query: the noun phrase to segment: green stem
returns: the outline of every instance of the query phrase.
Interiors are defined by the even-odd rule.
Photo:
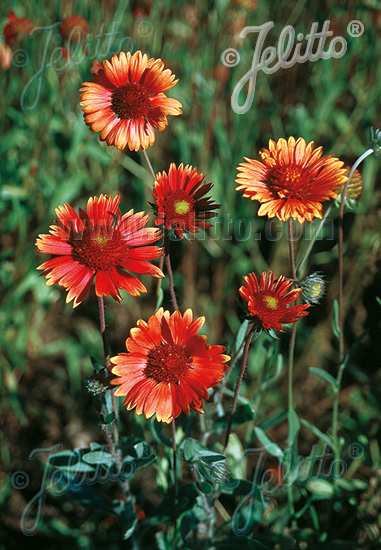
[[[223,451],[224,453],[228,445],[232,426],[233,418],[236,409],[238,398],[239,392],[244,374],[246,366],[248,354],[253,335],[255,331],[255,325],[252,325],[248,333],[245,344],[243,355],[241,368],[237,382],[233,399],[233,403],[228,422],[224,447]],[[260,333],[258,332],[257,339]]]
[[[338,439],[338,426],[339,404],[339,397],[341,386],[342,379],[345,367],[346,362],[344,360],[339,367],[338,374],[336,379],[337,385],[334,392],[333,414],[332,419],[332,438],[334,449],[334,475],[333,484],[336,489],[337,486],[337,481],[339,472],[340,464],[341,450]]]
[[[99,314],[100,330],[102,338],[104,354],[105,368],[108,370],[110,366],[110,354],[108,341],[106,333],[105,312],[103,296],[99,296],[101,297],[97,297]],[[116,446],[119,442],[119,434],[118,430],[117,423],[119,419],[119,413],[117,400],[114,393],[114,389],[110,389],[111,393],[112,403],[112,407],[114,415],[113,430],[113,435]]]
[[[334,205],[330,204],[325,213],[319,224],[313,237],[311,240],[309,245],[303,257],[296,268],[296,272],[303,275],[303,269],[307,261],[315,243],[319,235],[321,230],[328,218],[333,206]]]
[[[254,416],[253,420],[249,422],[248,427],[246,432],[245,441],[246,445],[249,445],[252,438],[254,429],[256,425],[258,414],[259,407],[261,402],[264,390],[263,386],[264,380],[264,376],[265,372],[264,365],[262,366],[258,382],[259,389],[255,399],[253,407],[254,411]]]
[[[369,148],[356,160],[351,169],[347,180],[342,191],[339,212],[338,250],[339,292],[338,300],[339,312],[338,318],[339,330],[339,368],[336,380],[336,386],[334,396],[332,423],[332,438],[334,446],[334,479],[333,481],[335,489],[337,486],[337,480],[339,472],[341,451],[338,439],[338,435],[339,425],[338,421],[339,409],[339,397],[344,369],[346,364],[345,357],[344,324],[343,299],[343,225],[344,209],[346,194],[352,177],[354,172],[364,159],[374,152],[373,148]]]
[[[145,160],[147,164],[152,177],[154,182],[156,181],[156,176],[151,163],[147,154],[146,150],[142,150],[142,153]]]
[[[156,295],[156,299],[158,300],[162,284],[162,278],[158,278],[157,280]],[[164,255],[160,257],[159,265],[159,269],[162,271],[163,271],[164,263]]]
[[[339,221],[338,242],[339,256],[338,260],[339,266],[339,297],[338,301],[339,309],[338,321],[339,325],[339,360],[341,365],[344,359],[344,342],[343,319],[343,223],[345,199],[348,187],[355,170],[366,157],[373,153],[373,149],[371,147],[361,155],[354,163],[349,174],[348,179],[344,186],[341,196],[341,199],[339,211]]]
[[[294,323],[292,330],[289,348],[288,375],[288,422],[290,427],[291,412],[293,409],[293,379],[294,357],[296,337],[297,323]],[[292,275],[293,279],[296,280],[295,256],[293,234],[293,222],[291,217],[288,221],[289,237],[289,252]],[[288,501],[291,515],[293,516],[295,512],[293,494],[293,488],[292,484],[288,483]],[[293,449],[293,441],[289,441],[287,447],[289,458],[288,469],[291,473]]]

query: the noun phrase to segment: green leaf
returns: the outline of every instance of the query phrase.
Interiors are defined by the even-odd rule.
[[[353,479],[349,480],[344,478],[337,478],[336,483],[337,481],[337,485],[348,491],[359,490],[363,491],[367,489],[369,485],[366,481],[358,479]]]
[[[197,502],[192,509],[182,514],[182,515],[179,519],[180,529],[180,533],[184,542],[186,543],[186,538],[189,533],[202,521],[207,520],[207,515],[203,507],[199,503],[200,499],[198,496]]]
[[[337,300],[335,298],[333,305],[333,317],[332,321],[333,331],[335,335],[339,340],[340,336],[339,319],[339,305]]]
[[[150,445],[144,441],[137,438],[131,437],[125,437],[121,439],[121,443],[120,445],[123,451],[126,456],[121,465],[127,464],[133,466],[134,470],[143,467],[147,466],[157,459],[154,454]]]
[[[149,425],[150,427],[153,435],[155,439],[158,443],[161,443],[168,447],[172,448],[172,440],[162,433],[162,423],[157,422],[155,418],[153,416]]]
[[[263,420],[259,425],[259,427],[263,430],[267,430],[272,428],[278,425],[284,421],[287,417],[288,413],[287,409],[284,409],[280,411]]]
[[[295,410],[291,409],[288,413],[289,428],[287,440],[288,443],[294,443],[296,440],[300,429],[300,425],[299,418]]]
[[[237,353],[240,349],[244,342],[249,322],[248,320],[244,320],[242,323],[240,328],[238,332],[235,344],[235,353]]]
[[[49,464],[54,467],[61,470],[72,473],[87,472],[93,472],[95,468],[81,461],[81,453],[77,451],[66,450],[54,454],[49,457]]]
[[[334,491],[333,485],[329,482],[325,480],[321,479],[311,479],[306,482],[306,487],[310,492],[314,494],[315,498],[320,499],[330,498],[333,495]]]
[[[254,430],[256,436],[260,442],[269,454],[279,459],[283,458],[284,450],[270,439],[261,428],[257,427]]]
[[[328,383],[332,386],[334,390],[339,390],[336,379],[330,374],[324,370],[317,368],[313,367],[309,367],[309,371],[315,374]]]
[[[96,442],[91,442],[89,446],[91,451],[98,451],[103,450],[103,446],[100,444]]]
[[[199,460],[203,460],[206,464],[211,464],[215,462],[221,461],[226,459],[225,455],[211,451],[205,447],[199,442],[192,438],[187,438],[184,443],[183,452],[184,450],[184,457],[186,461],[191,463]]]
[[[134,509],[135,498],[128,502],[122,501],[114,501],[114,514],[118,517],[123,535],[123,539],[126,540],[131,537],[134,531],[138,521],[137,515]]]
[[[199,488],[203,494],[211,494],[209,493],[213,492],[213,487],[209,482],[205,481],[201,481],[199,484]]]
[[[329,435],[325,434],[319,429],[315,426],[304,419],[300,419],[301,423],[312,431],[318,438],[326,443],[334,450],[334,446],[332,438]]]
[[[263,381],[261,385],[261,389],[264,390],[279,378],[281,374],[283,365],[283,359],[281,354],[278,354],[275,375],[270,378]]]
[[[164,298],[164,291],[161,285],[159,291],[159,292],[157,296],[156,306],[156,310],[158,310],[161,306],[163,302]]]
[[[83,455],[82,458],[83,461],[91,465],[95,464],[104,465],[105,467],[110,466],[114,463],[114,459],[111,454],[103,451],[90,451],[90,452]]]

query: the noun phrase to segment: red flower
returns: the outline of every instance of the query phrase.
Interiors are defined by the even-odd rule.
[[[63,19],[58,29],[59,33],[63,39],[75,42],[80,42],[90,34],[89,25],[86,19],[80,16],[76,15],[72,15]]]
[[[269,218],[276,217],[285,222],[291,217],[297,219],[302,223],[306,220],[312,222],[315,217],[322,218],[322,202],[337,197],[337,192],[343,185],[347,179],[343,163],[336,158],[330,156],[322,157],[322,146],[313,151],[313,141],[307,145],[303,137],[296,140],[291,136],[288,141],[282,138],[276,142],[269,140],[269,149],[261,149],[260,154],[262,162],[246,158],[247,162],[239,164],[238,169],[239,173],[236,180],[238,184],[237,190],[244,190],[244,196],[259,201],[261,205],[258,211],[259,216],[267,214]]]
[[[10,9],[7,17],[9,22],[7,24],[4,28],[3,33],[5,39],[8,45],[12,45],[19,39],[23,37],[32,33],[34,26],[30,20],[26,18],[20,18],[16,16],[14,10]]]
[[[169,69],[164,70],[164,63],[159,59],[148,59],[147,55],[137,51],[132,56],[130,52],[122,52],[112,57],[110,61],[103,61],[103,68],[94,78],[94,82],[85,82],[80,90],[85,121],[92,131],[100,132],[100,139],[119,149],[123,149],[127,146],[132,150],[146,149],[149,145],[153,145],[155,138],[154,130],[163,131],[168,124],[167,115],[181,115],[181,103],[174,99],[166,97],[164,93],[175,85],[178,81]]]
[[[281,276],[274,282],[274,273],[270,270],[269,273],[263,272],[261,276],[259,284],[256,276],[253,272],[243,278],[246,286],[240,287],[239,292],[241,296],[247,303],[249,316],[262,328],[266,330],[283,330],[282,324],[286,324],[295,322],[301,317],[308,315],[307,309],[311,306],[308,304],[289,306],[292,302],[296,301],[302,290],[301,288],[288,291],[293,282]]]
[[[177,310],[171,315],[161,307],[157,313],[149,318],[148,323],[141,320],[137,321],[137,327],[132,329],[126,343],[127,353],[122,353],[111,359],[111,372],[118,376],[110,382],[118,387],[114,394],[118,396],[126,396],[123,404],[129,410],[136,408],[136,414],[143,414],[149,419],[155,412],[157,420],[169,423],[183,411],[188,415],[191,408],[203,415],[203,400],[209,399],[207,389],[218,385],[227,369],[226,362],[231,358],[223,354],[225,347],[216,345],[211,346],[206,343],[206,336],[196,335],[204,323],[204,317],[193,320],[192,310],[188,309],[183,315]]]
[[[165,171],[156,175],[156,181],[154,185],[153,195],[157,209],[157,217],[155,221],[156,225],[160,225],[164,223],[168,229],[174,229],[177,236],[184,238],[183,230],[194,233],[199,233],[198,227],[208,227],[212,225],[204,220],[217,216],[212,210],[220,207],[220,205],[214,203],[210,197],[205,197],[212,187],[211,183],[204,185],[205,177],[195,169],[188,165],[184,168],[182,163],[178,168],[172,162],[167,176]]]
[[[147,261],[157,258],[162,255],[162,248],[151,245],[161,237],[161,232],[153,228],[144,228],[149,216],[142,212],[133,214],[133,209],[121,217],[119,206],[119,194],[114,198],[101,195],[88,200],[87,213],[80,208],[79,216],[69,204],[59,207],[56,212],[58,218],[57,225],[52,225],[50,229],[51,235],[39,235],[36,245],[39,251],[43,253],[56,255],[56,257],[42,264],[38,269],[42,269],[48,285],[58,284],[68,290],[66,302],[74,301],[73,307],[79,305],[88,293],[95,276],[95,290],[98,297],[111,296],[119,303],[123,300],[118,290],[123,289],[133,296],[138,296],[140,292],[146,292],[146,288],[139,280],[128,273],[149,274],[162,279],[163,275],[160,269]]]

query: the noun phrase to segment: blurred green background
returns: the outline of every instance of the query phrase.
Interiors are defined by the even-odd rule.
[[[258,151],[272,139],[300,135],[351,165],[368,146],[370,126],[380,127],[381,68],[380,63],[381,6],[376,0],[272,2],[268,0],[202,1],[83,1],[23,2],[1,2],[0,23],[4,27],[8,9],[13,8],[19,17],[28,17],[38,29],[12,46],[14,54],[12,66],[0,72],[1,141],[0,145],[1,295],[0,327],[1,365],[1,481],[0,502],[3,509],[0,548],[109,548],[130,547],[130,542],[120,543],[118,527],[110,518],[64,499],[47,497],[44,520],[37,535],[28,538],[20,532],[20,514],[40,488],[42,468],[38,460],[28,460],[31,450],[60,443],[66,448],[83,447],[94,441],[102,442],[97,416],[83,382],[92,372],[91,356],[102,361],[102,345],[98,330],[97,304],[93,293],[75,310],[65,303],[65,293],[60,287],[47,287],[35,268],[48,258],[37,254],[34,243],[38,234],[47,233],[59,203],[85,207],[88,197],[102,193],[121,193],[121,210],[150,210],[152,181],[140,153],[123,153],[108,147],[85,126],[79,103],[79,85],[91,78],[91,62],[130,47],[162,59],[180,80],[168,95],[182,101],[184,116],[170,117],[168,129],[158,134],[148,153],[155,171],[168,170],[170,162],[196,165],[214,184],[212,196],[222,207],[209,236],[170,244],[180,308],[192,307],[197,316],[205,315],[209,343],[233,346],[241,321],[237,298],[243,275],[268,269],[289,276],[287,238],[269,238],[269,223],[255,215],[259,206],[235,192],[236,167],[243,157],[258,158]],[[355,344],[345,373],[341,402],[342,434],[347,444],[360,441],[366,450],[354,473],[368,488],[354,494],[353,516],[348,525],[339,519],[341,539],[368,542],[380,536],[380,489],[375,481],[380,468],[380,360],[381,354],[380,307],[375,298],[381,294],[380,187],[377,183],[378,162],[372,155],[361,167],[365,187],[356,212],[345,214],[345,333],[347,350]],[[307,370],[311,366],[322,368],[336,376],[339,346],[332,332],[332,303],[337,294],[337,210],[333,210],[325,237],[316,243],[307,271],[323,271],[329,285],[321,306],[315,306],[298,331],[294,400],[299,414],[324,431],[329,428],[332,395],[324,383]],[[280,33],[287,23],[305,35],[316,21],[320,28],[329,19],[332,32],[347,39],[348,48],[343,58],[307,62],[271,75],[259,73],[252,107],[240,116],[231,109],[231,96],[238,80],[250,69],[256,36],[238,37],[243,27],[275,21],[265,45],[276,45]],[[106,299],[108,334],[113,353],[123,352],[125,339],[138,318],[146,319],[155,309],[155,282],[145,277],[148,294],[136,299],[126,295],[122,305]],[[60,56],[61,41],[56,23],[74,13],[87,19],[93,37],[88,44],[87,57],[79,47],[69,65]],[[258,414],[261,420],[287,406],[285,370],[262,399]],[[251,401],[256,395],[260,369],[268,365],[265,343],[258,351],[253,345],[242,392]],[[144,507],[147,512],[160,501],[153,466],[148,474],[135,476],[134,494],[145,493]],[[152,439],[144,421],[135,421],[133,413],[122,413],[125,434],[138,429]],[[17,491],[10,482],[15,470],[25,470],[31,478],[27,488]],[[229,47],[240,52],[240,63],[231,69],[221,63],[221,54]],[[307,455],[314,441],[311,432],[301,430],[300,452]],[[364,23],[364,34],[350,38],[346,25],[355,19]],[[287,429],[282,421],[271,430],[273,440],[283,441]],[[289,336],[286,332],[277,345],[286,356]],[[296,247],[301,255],[309,241],[301,235]],[[164,305],[170,307],[168,284],[164,280]],[[367,504],[378,491],[378,501],[368,509]]]

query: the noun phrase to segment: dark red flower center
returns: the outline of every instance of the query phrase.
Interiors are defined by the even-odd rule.
[[[301,199],[309,197],[311,186],[313,180],[308,170],[299,166],[291,165],[289,166],[275,166],[269,169],[266,181],[267,185],[277,198],[284,199]]]
[[[158,382],[170,382],[175,383],[186,374],[186,372],[192,368],[191,363],[192,359],[186,355],[182,346],[175,344],[163,343],[151,350],[148,356],[147,364],[144,371],[145,376],[153,378]]]
[[[127,120],[128,119],[137,119],[147,114],[150,108],[149,98],[149,94],[146,88],[139,84],[132,82],[133,83],[128,83],[115,89],[112,93],[111,101],[112,109],[119,118]]]
[[[165,198],[163,208],[166,221],[174,224],[175,225],[180,225],[184,226],[189,222],[193,224],[195,220],[195,211],[194,207],[195,203],[194,198],[184,192],[180,191],[171,194]]]
[[[111,227],[102,227],[91,229],[85,229],[82,235],[77,235],[71,240],[72,250],[72,257],[81,264],[92,270],[96,271],[100,270],[107,271],[120,264],[124,257],[127,247],[125,242],[119,231]]]

